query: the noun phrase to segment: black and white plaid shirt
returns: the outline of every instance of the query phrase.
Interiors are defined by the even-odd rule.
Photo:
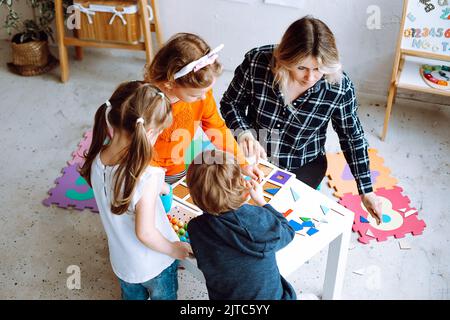
[[[282,94],[277,85],[273,85],[274,77],[271,67],[274,45],[268,45],[251,50],[247,53],[243,62],[235,71],[235,76],[220,102],[220,109],[228,128],[235,130],[256,130],[260,143],[268,149],[267,153],[271,161],[288,170],[296,169],[313,160],[325,152],[326,131],[330,120],[339,137],[340,144],[350,168],[356,180],[358,188],[360,194],[372,192],[372,186],[369,168],[368,147],[361,124],[357,115],[357,103],[353,84],[345,73],[340,84],[332,85],[323,78],[294,101],[290,106],[286,106]],[[263,128],[269,133],[263,138],[259,132]]]

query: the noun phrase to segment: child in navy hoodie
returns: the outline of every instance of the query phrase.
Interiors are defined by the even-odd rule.
[[[291,242],[295,234],[285,218],[264,200],[262,188],[256,181],[249,182],[244,179],[240,166],[236,163],[232,155],[216,150],[209,150],[197,156],[189,167],[187,175],[187,182],[193,202],[205,213],[189,221],[188,228],[192,247],[199,268],[204,274],[210,299],[219,300],[296,300],[295,290],[280,274],[274,254]],[[257,206],[244,204],[249,194]]]

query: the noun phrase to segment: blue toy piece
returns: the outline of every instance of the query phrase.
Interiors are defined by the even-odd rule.
[[[328,213],[329,209],[329,208],[323,205],[320,205],[320,207],[324,215],[326,215]]]
[[[312,228],[315,227],[314,223],[311,221],[306,221],[302,223],[303,228],[304,227],[308,227]]]
[[[360,222],[363,223],[369,223],[369,222],[365,217],[361,216],[360,217]]]
[[[291,187],[290,189],[291,191],[292,196],[295,202],[296,201],[300,198],[300,197],[296,191]]]
[[[265,191],[270,194],[273,195],[274,195],[281,189],[277,188],[269,188],[271,189],[266,189]]]
[[[173,189],[171,185],[169,185],[170,187],[170,192],[166,195],[161,195],[160,197],[164,207],[166,213],[169,213],[171,209],[173,200]]]
[[[318,232],[320,230],[318,230],[314,228],[310,228],[307,232],[308,235],[311,236]]]
[[[299,231],[303,229],[303,225],[293,220],[291,220],[288,222],[290,226],[295,230],[293,231]]]

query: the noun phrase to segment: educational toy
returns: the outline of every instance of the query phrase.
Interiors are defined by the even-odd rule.
[[[425,82],[431,87],[436,89],[445,90],[450,90],[450,67],[443,65],[422,65],[420,69],[420,74]]]
[[[187,231],[188,223],[194,216],[188,211],[184,208],[180,206],[174,206],[170,212],[167,216],[169,220],[172,225],[172,227],[181,241],[190,243],[189,235]]]
[[[447,64],[450,60],[450,24],[449,26],[450,7],[447,0],[404,0],[400,31],[398,37],[397,45],[389,88],[383,130],[380,139],[385,140],[392,109],[397,94],[398,88],[428,93],[450,96],[450,90],[440,90],[446,87],[443,82],[437,85],[436,81],[448,81],[438,73],[437,75],[421,73],[428,85],[423,82],[419,74],[419,70],[422,64],[442,65]]]

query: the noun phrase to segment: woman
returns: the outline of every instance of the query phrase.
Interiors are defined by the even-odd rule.
[[[368,147],[357,113],[357,103],[353,84],[347,75],[342,71],[334,36],[326,24],[317,19],[307,16],[290,24],[279,45],[269,45],[253,49],[247,53],[243,62],[236,70],[233,80],[222,98],[220,109],[227,125],[231,129],[243,131],[238,135],[238,142],[247,157],[266,158],[266,152],[257,140],[266,142],[267,152],[278,165],[295,173],[297,178],[313,188],[317,188],[324,177],[327,167],[325,152],[326,131],[330,120],[339,137],[342,150],[354,176],[364,205],[379,224],[381,216],[381,203],[373,192],[369,168]]]

